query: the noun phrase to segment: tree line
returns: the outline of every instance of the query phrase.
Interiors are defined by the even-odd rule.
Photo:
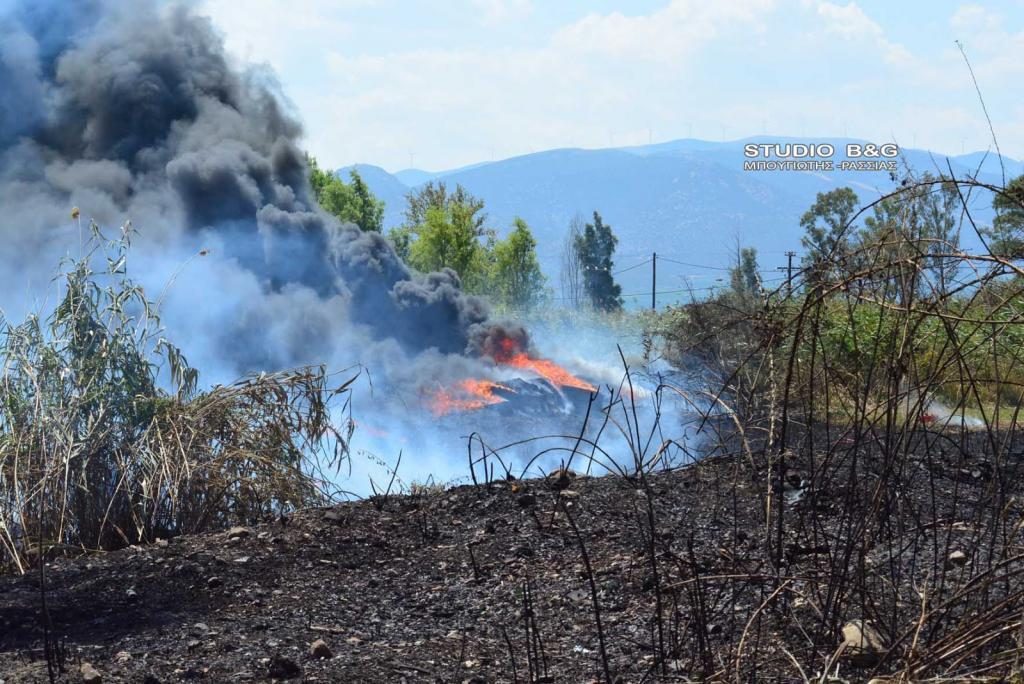
[[[499,238],[497,230],[489,223],[484,201],[457,184],[452,191],[444,181],[431,181],[407,195],[402,224],[383,231],[384,203],[375,197],[356,169],[351,170],[347,182],[333,173],[321,169],[314,158],[308,157],[310,183],[320,206],[343,222],[355,224],[362,230],[384,233],[406,265],[423,273],[449,268],[459,275],[464,291],[486,297],[504,309],[527,311],[556,300],[537,259],[537,243],[529,226],[523,219],[515,217],[506,238]],[[561,302],[565,307],[610,312],[622,309],[621,287],[613,280],[614,256],[618,241],[611,227],[594,210],[592,222],[586,222],[578,215],[569,225],[561,262]]]

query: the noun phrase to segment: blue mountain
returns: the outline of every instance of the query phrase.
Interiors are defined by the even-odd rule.
[[[783,276],[776,268],[786,264],[786,250],[801,252],[799,218],[815,200],[816,194],[844,186],[852,186],[864,205],[898,188],[907,168],[917,173],[953,173],[960,178],[977,173],[979,180],[1001,184],[1002,172],[998,158],[981,152],[949,157],[922,150],[900,150],[900,169],[895,178],[887,171],[838,170],[848,144],[866,141],[839,139],[796,139],[757,137],[727,142],[684,139],[644,146],[608,149],[557,149],[440,172],[407,169],[393,175],[376,166],[356,165],[375,194],[386,202],[385,226],[400,225],[406,194],[429,181],[442,181],[451,186],[459,184],[485,201],[490,225],[503,234],[517,215],[528,223],[536,236],[541,264],[557,291],[559,259],[568,225],[576,214],[589,221],[596,209],[619,237],[616,268],[624,269],[643,262],[654,252],[659,254],[658,290],[669,292],[658,300],[665,303],[686,297],[689,287],[699,292],[719,285],[739,244],[757,247],[765,281],[779,283]],[[744,145],[751,143],[786,143],[831,144],[836,150],[834,171],[823,172],[744,170]],[[630,300],[649,303],[650,266],[634,268],[617,276]],[[983,224],[991,221],[991,197],[977,192],[971,198],[972,216]],[[1024,162],[1003,158],[1007,179],[1024,173]],[[963,242],[969,248],[977,244],[966,224]]]

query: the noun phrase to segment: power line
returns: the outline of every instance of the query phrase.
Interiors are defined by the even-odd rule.
[[[627,272],[645,265],[651,263],[652,259],[648,258],[641,262],[629,267],[614,272],[610,275],[616,275]]]
[[[697,268],[722,271],[731,271],[731,268],[713,266],[684,262],[669,258],[662,255],[661,259],[673,263],[680,265]]]

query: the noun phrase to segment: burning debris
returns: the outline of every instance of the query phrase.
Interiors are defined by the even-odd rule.
[[[497,369],[517,369],[542,379],[560,393],[565,387],[590,393],[596,391],[596,386],[574,375],[568,370],[549,359],[540,358],[527,351],[530,347],[528,336],[524,328],[494,325],[481,335],[470,351],[491,360]],[[435,415],[476,410],[492,405],[506,402],[509,395],[518,393],[509,383],[501,383],[487,379],[465,379],[451,387],[443,387],[429,396],[428,404]]]
[[[506,355],[499,356],[494,359],[501,365],[519,369],[524,369],[535,373],[557,387],[570,387],[590,392],[596,391],[597,387],[573,375],[548,358],[535,358],[523,351],[511,351]]]
[[[434,415],[439,416],[458,411],[476,410],[486,406],[504,402],[506,399],[495,392],[499,390],[513,391],[509,386],[487,380],[471,379],[461,381],[451,388],[442,388],[429,397],[428,404]]]

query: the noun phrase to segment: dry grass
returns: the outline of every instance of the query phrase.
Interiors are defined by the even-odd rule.
[[[24,573],[32,557],[55,550],[111,548],[234,522],[253,521],[288,508],[323,501],[331,487],[322,469],[337,468],[345,457],[351,422],[339,430],[333,418],[345,412],[351,376],[336,386],[324,368],[308,368],[250,378],[202,392],[197,391],[198,375],[177,348],[164,339],[157,314],[141,289],[128,279],[123,269],[131,235],[127,227],[118,239],[105,244],[94,225],[91,251],[81,261],[67,263],[62,276],[62,299],[48,318],[33,316],[17,327],[0,319],[0,544],[4,566]],[[107,264],[101,272],[92,270],[95,263]]]

